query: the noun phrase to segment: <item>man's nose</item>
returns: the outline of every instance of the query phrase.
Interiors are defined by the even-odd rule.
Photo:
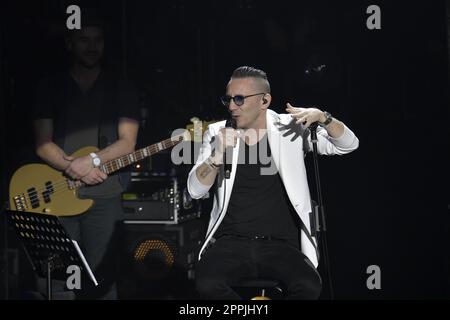
[[[231,99],[228,107],[229,111],[233,111],[239,109],[240,107],[236,105],[233,99]]]

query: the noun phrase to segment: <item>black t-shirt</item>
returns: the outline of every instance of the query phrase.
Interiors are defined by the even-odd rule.
[[[53,119],[53,141],[69,155],[81,148],[88,146],[94,146],[101,149],[117,140],[117,125],[119,117],[125,117],[139,120],[139,111],[138,98],[135,90],[129,83],[114,74],[106,72],[101,72],[93,85],[88,91],[83,93],[70,74],[66,72],[40,81],[36,89],[33,110],[33,119]],[[116,195],[123,191],[118,174],[113,174],[102,184],[82,188],[79,192],[80,197],[87,196],[108,197]]]
[[[239,155],[239,160],[232,192],[227,212],[217,232],[217,237],[228,234],[246,237],[265,236],[271,236],[275,238],[285,240],[295,247],[299,247],[299,219],[292,206],[286,192],[271,156],[271,151],[266,134],[256,145],[249,146],[241,140]],[[266,170],[269,168],[275,168],[274,170]]]

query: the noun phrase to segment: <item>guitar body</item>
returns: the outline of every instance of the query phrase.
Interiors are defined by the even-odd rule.
[[[63,172],[54,169],[47,165],[41,164],[28,164],[18,169],[14,174],[10,182],[9,194],[10,202],[10,210],[24,211],[38,213],[42,213],[57,216],[73,216],[81,214],[87,211],[94,204],[93,200],[87,199],[79,199],[77,195],[77,189],[84,184],[80,181],[73,181],[64,176]],[[99,169],[103,172],[108,175],[131,164],[164,150],[172,147],[182,141],[190,141],[191,135],[186,129],[183,133],[138,150],[134,152],[117,158],[100,165]],[[77,157],[85,156],[98,151],[96,147],[84,147],[75,152],[72,156]]]
[[[12,177],[9,188],[10,204],[10,209],[13,210],[41,213],[57,216],[73,216],[78,215],[88,210],[94,204],[93,200],[87,199],[79,199],[77,196],[77,188],[71,187],[69,182],[62,172],[56,170],[45,164],[29,164],[23,166],[16,171]],[[88,155],[89,153],[99,151],[94,147],[85,147],[75,152],[72,156],[77,157]]]

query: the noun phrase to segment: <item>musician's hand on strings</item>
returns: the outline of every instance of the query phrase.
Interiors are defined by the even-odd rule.
[[[88,174],[81,178],[81,181],[88,185],[93,185],[101,183],[106,180],[108,176],[99,169],[97,168],[93,168]]]
[[[94,167],[92,162],[92,158],[89,155],[81,157],[75,158],[67,156],[64,156],[64,159],[70,162],[69,166],[65,169],[65,173],[70,177],[75,180],[79,180],[89,174],[90,172]]]

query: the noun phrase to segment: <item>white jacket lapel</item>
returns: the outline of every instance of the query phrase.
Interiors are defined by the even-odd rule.
[[[279,172],[281,177],[283,178],[282,174],[282,170],[280,166],[282,165],[280,157],[281,138],[281,134],[277,126],[280,120],[277,114],[270,110],[267,110],[266,121],[268,140],[270,146],[272,157]]]

